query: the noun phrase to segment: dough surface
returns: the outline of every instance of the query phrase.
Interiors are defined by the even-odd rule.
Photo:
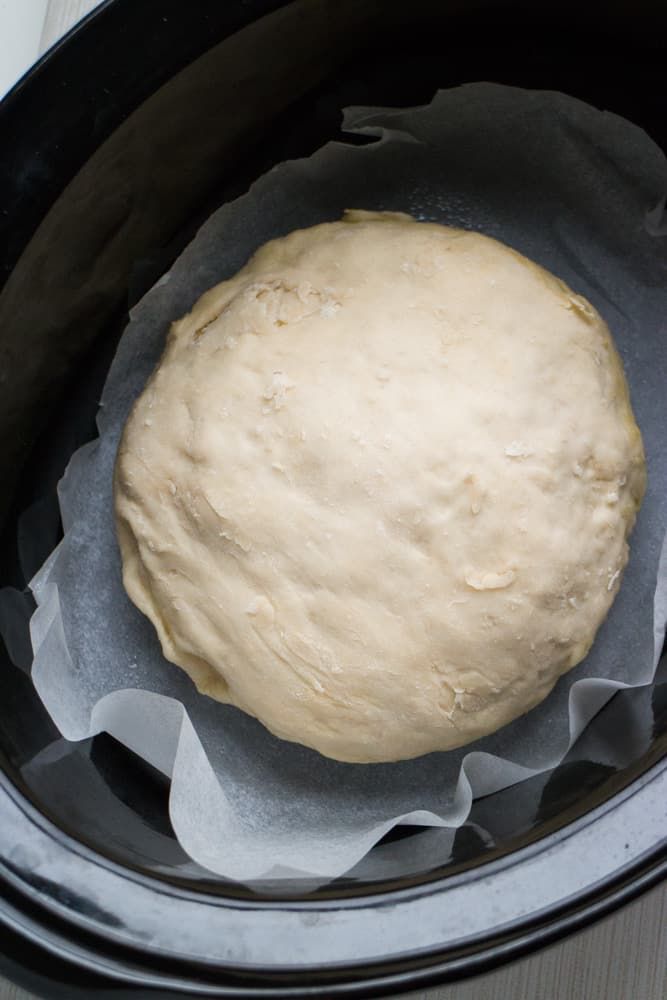
[[[618,356],[605,323],[590,304],[549,273],[493,239],[389,213],[348,212],[341,221],[299,231],[265,245],[236,276],[211,290],[171,329],[164,355],[127,421],[115,466],[115,509],[126,591],[157,629],[165,656],[185,669],[201,692],[253,714],[273,733],[347,762],[391,761],[461,746],[501,727],[541,702],[559,677],[584,657],[618,590],[628,553],[627,541],[646,485],[643,450]]]

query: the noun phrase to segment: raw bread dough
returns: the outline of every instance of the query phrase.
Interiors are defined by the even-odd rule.
[[[117,522],[126,591],[156,627],[166,657],[186,669],[201,692],[253,714],[274,733],[346,762],[390,761],[460,746],[504,725],[542,701],[561,674],[583,659],[617,592],[628,553],[627,540],[646,484],[643,452],[620,362],[606,326],[592,306],[552,275],[491,238],[387,213],[348,212],[342,221],[299,231],[265,245],[235,277],[208,292],[171,330],[163,357],[132,412],[119,449],[114,485]]]

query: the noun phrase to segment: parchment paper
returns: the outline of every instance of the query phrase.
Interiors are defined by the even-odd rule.
[[[466,820],[472,800],[557,765],[595,713],[618,688],[651,682],[662,645],[667,611],[667,554],[661,557],[667,523],[667,241],[659,216],[667,185],[665,156],[639,128],[562,95],[477,84],[439,93],[428,107],[407,110],[353,109],[345,114],[345,128],[379,140],[365,146],[331,143],[310,158],[278,165],[242,197],[214,213],[182,256],[134,310],[109,374],[98,419],[100,437],[74,454],[59,489],[65,538],[31,583],[39,607],[31,621],[34,684],[64,737],[76,741],[104,729],[171,777],[170,815],[179,841],[190,857],[214,872],[242,882],[302,874],[326,880],[346,872],[396,823],[455,828]],[[390,765],[342,765],[272,736],[254,719],[197,694],[186,675],[163,659],[153,628],[128,600],[122,587],[112,516],[111,476],[118,438],[129,409],[159,357],[170,322],[187,311],[207,288],[235,273],[262,242],[297,228],[336,218],[347,208],[406,210],[417,217],[477,230],[497,237],[553,271],[595,304],[610,326],[623,359],[648,458],[649,487],[632,540],[631,556],[619,595],[587,659],[559,682],[551,697],[527,716],[469,747]]]

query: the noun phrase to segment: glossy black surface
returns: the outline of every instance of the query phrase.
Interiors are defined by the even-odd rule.
[[[29,808],[22,811],[15,793],[0,780],[0,844],[5,897],[0,916],[12,934],[19,933],[22,953],[32,961],[31,978],[41,975],[44,986],[52,969],[77,983],[103,973],[116,986],[158,988],[162,996],[182,991],[188,996],[307,996],[315,989],[330,996],[372,996],[478,973],[578,928],[653,885],[667,871],[667,856],[659,850],[667,784],[667,768],[658,765],[637,776],[632,786],[569,827],[568,836],[548,835],[532,848],[517,851],[468,873],[433,882],[422,891],[404,890],[358,903],[337,899],[273,903],[260,901],[232,904],[209,894],[164,885],[158,892],[154,883],[120,867],[107,864],[66,837]],[[23,836],[20,845],[13,839],[20,830]],[[16,952],[5,956],[16,963]]]
[[[170,264],[202,219],[217,205],[239,193],[276,161],[306,154],[339,135],[340,108],[352,104],[412,105],[428,101],[436,89],[478,79],[563,90],[631,118],[667,149],[666,66],[662,35],[636,27],[651,7],[633,6],[633,30],[621,20],[573,29],[567,5],[536,14],[496,4],[473,4],[466,16],[449,14],[447,3],[317,3],[201,2],[193,4],[115,0],[49,59],[0,108],[1,282],[8,278],[0,297],[0,372],[13,372],[0,397],[0,515],[7,510],[0,559],[0,584],[21,588],[58,535],[54,490],[69,453],[94,434],[94,414],[105,373],[130,306]],[[74,746],[60,740],[23,670],[13,665],[0,645],[0,761],[12,785],[38,810],[26,809],[26,843],[41,813],[67,835],[54,855],[73,837],[92,857],[90,893],[58,901],[92,920],[89,940],[6,884],[17,936],[2,946],[18,966],[35,962],[49,932],[57,943],[75,935],[85,953],[52,977],[81,975],[84,993],[96,981],[80,970],[106,949],[97,938],[114,931],[114,904],[98,909],[94,857],[153,884],[177,893],[202,892],[224,904],[233,897],[261,906],[263,895],[216,879],[186,858],[171,833],[165,779],[106,736]],[[348,877],[317,891],[303,882],[289,886],[289,896],[315,908],[333,900],[373,899],[373,893],[433,892],[433,921],[448,886],[477,877],[481,865],[511,863],[515,851],[538,851],[616,800],[663,757],[667,743],[667,679],[665,669],[652,689],[619,693],[584,735],[583,761],[566,761],[555,771],[477,802],[451,848],[443,831],[398,830]],[[593,893],[581,872],[581,897],[562,919],[555,913],[512,931],[512,952],[564,930],[654,878],[662,857],[657,842],[651,858],[608,880]],[[468,944],[438,975],[462,975],[503,957],[502,935],[495,931],[494,943]],[[40,545],[19,563],[17,538],[22,532]],[[18,865],[13,875],[24,885],[31,866]],[[119,978],[128,963],[105,956]],[[19,516],[39,498],[46,498],[27,521]],[[13,657],[26,667],[29,655],[19,650]],[[28,945],[30,923],[40,944]],[[219,974],[198,970],[201,982]],[[155,959],[133,957],[154,969]],[[523,890],[517,875],[517,906]]]

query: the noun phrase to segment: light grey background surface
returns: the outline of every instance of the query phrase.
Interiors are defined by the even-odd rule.
[[[667,885],[653,890],[620,911],[580,933],[529,957],[467,982],[410,994],[411,997],[432,1000],[585,1000],[664,1000],[667,995]],[[0,97],[39,54],[47,49],[73,24],[98,4],[97,0],[0,0]],[[0,1000],[31,1000],[32,995],[0,978]]]

